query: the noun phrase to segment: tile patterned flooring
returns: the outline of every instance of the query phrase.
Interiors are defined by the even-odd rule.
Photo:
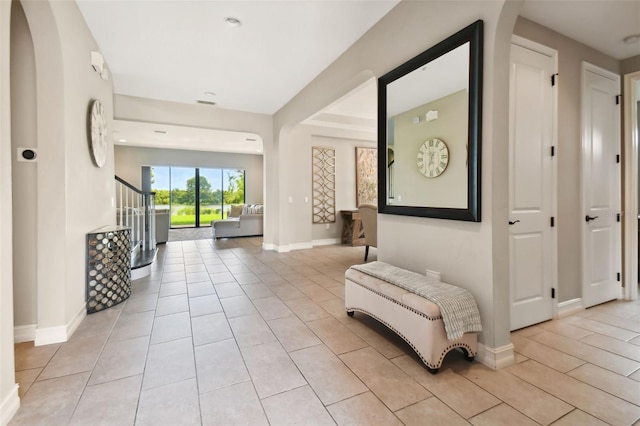
[[[498,372],[464,360],[461,354],[449,353],[438,375],[429,374],[405,342],[362,313],[349,318],[343,310],[343,275],[349,265],[362,262],[363,247],[328,246],[282,254],[262,251],[260,237],[219,241],[205,240],[173,242],[161,247],[151,276],[134,282],[132,298],[115,308],[88,316],[67,343],[36,347],[29,343],[16,344],[16,367],[22,404],[11,425],[230,425],[346,424],[363,425],[638,425],[640,417],[640,302],[610,302],[557,321],[551,321],[512,333],[518,362]]]

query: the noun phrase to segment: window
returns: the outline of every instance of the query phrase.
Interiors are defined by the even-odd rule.
[[[232,205],[245,204],[245,171],[236,169],[219,169],[175,167],[151,167],[151,190],[156,193],[156,209],[169,209],[171,213],[171,228],[188,227],[203,227],[210,226],[212,220],[226,218]]]

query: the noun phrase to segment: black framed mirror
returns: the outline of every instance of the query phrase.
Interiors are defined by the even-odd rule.
[[[483,37],[483,22],[479,20],[396,68],[378,79],[378,192],[379,213],[416,216],[481,222],[480,198],[482,97]]]

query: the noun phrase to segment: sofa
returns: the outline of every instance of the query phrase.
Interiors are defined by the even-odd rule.
[[[223,220],[214,220],[211,224],[214,239],[236,237],[258,236],[263,234],[263,206],[258,204],[242,204],[232,206],[228,214],[228,218]]]

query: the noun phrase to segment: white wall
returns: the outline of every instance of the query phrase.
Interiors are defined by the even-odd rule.
[[[90,52],[99,49],[74,2],[23,1],[23,6],[33,41],[36,62],[37,119],[36,130],[23,130],[36,134],[39,153],[37,167],[37,221],[30,232],[36,232],[37,242],[31,253],[36,253],[37,287],[37,317],[36,344],[44,344],[67,339],[84,315],[85,283],[85,234],[95,229],[115,222],[114,189],[113,144],[109,142],[106,166],[99,168],[95,167],[91,158],[87,133],[87,119],[90,101],[97,98],[103,103],[110,127],[113,108],[111,81],[101,80],[90,64]],[[21,117],[13,117],[12,125],[20,127],[34,126],[32,122],[23,122]],[[34,267],[32,259],[25,259],[25,267]]]
[[[580,106],[581,92],[581,62],[586,61],[615,73],[620,73],[620,62],[578,42],[540,25],[521,17],[517,20],[514,30],[515,34],[557,50],[558,54],[558,144],[557,148],[558,176],[558,302],[580,298],[582,294],[582,260],[579,248],[581,243],[584,211],[581,201],[580,185],[581,179],[581,110]]]
[[[142,188],[141,179],[141,166],[170,166],[245,169],[245,192],[246,202],[252,204],[261,204],[263,200],[263,155],[204,152],[198,151],[176,150],[121,146],[115,146],[115,174],[138,188]]]
[[[12,260],[12,208],[11,163],[10,103],[9,97],[10,89],[10,71],[9,67],[10,53],[10,24],[11,2],[2,1],[0,5],[0,425],[4,426],[9,422],[19,407],[18,386],[15,381],[15,375],[13,327],[13,309],[12,305],[13,293]]]
[[[275,145],[288,146],[295,143],[290,128],[373,76],[378,77],[477,20],[484,19],[484,73],[482,179],[482,223],[476,223],[387,215],[380,215],[378,222],[378,259],[421,273],[427,267],[441,272],[444,280],[467,288],[478,300],[484,330],[479,339],[487,346],[496,348],[509,344],[508,278],[507,247],[507,183],[506,152],[508,137],[507,121],[503,119],[508,113],[508,72],[509,42],[520,3],[496,1],[450,1],[446,2],[401,2],[368,32],[276,114],[274,118]],[[281,224],[296,225],[305,217],[280,214]],[[269,186],[265,196],[270,200],[273,189]],[[286,208],[284,198],[280,196],[280,209]],[[281,166],[280,182],[286,180]],[[278,229],[282,239],[285,229]]]

